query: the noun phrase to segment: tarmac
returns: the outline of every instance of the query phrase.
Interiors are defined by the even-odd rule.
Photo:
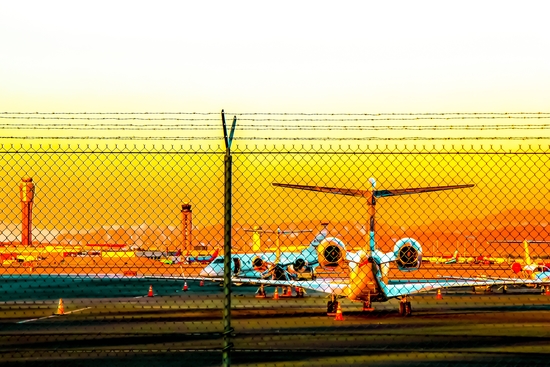
[[[335,321],[334,316],[326,316],[327,295],[309,291],[304,298],[271,299],[273,288],[267,288],[268,299],[255,298],[256,286],[233,286],[231,343],[235,344],[231,354],[232,366],[478,366],[548,366],[550,361],[550,298],[531,288],[509,288],[507,293],[473,293],[471,289],[445,290],[440,301],[433,292],[412,297],[413,316],[404,318],[398,315],[398,300],[374,304],[375,311],[363,313],[361,304],[342,299],[344,321]],[[0,366],[86,366],[109,365],[138,367],[143,366],[221,366],[223,340],[223,290],[217,283],[188,281],[188,291],[183,291],[184,281],[151,279],[42,275],[0,276]],[[58,310],[60,298],[64,306],[64,316],[52,315]],[[150,285],[153,288],[154,297],[147,296]]]

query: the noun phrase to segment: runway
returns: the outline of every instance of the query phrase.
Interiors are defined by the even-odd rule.
[[[413,317],[402,318],[397,314],[398,300],[375,304],[375,311],[363,313],[359,304],[343,300],[344,321],[337,321],[326,315],[326,299],[324,294],[309,292],[304,299],[291,298],[278,300],[254,298],[256,287],[233,287],[232,310],[233,341],[232,366],[358,366],[362,365],[383,366],[483,365],[534,366],[550,365],[550,298],[533,289],[509,289],[507,294],[474,294],[468,289],[443,292],[443,300],[437,300],[434,293],[412,297]],[[2,276],[0,286],[0,352],[2,365],[51,366],[67,365],[96,366],[101,364],[123,366],[217,366],[221,364],[223,292],[217,284],[207,282],[202,288],[198,282],[188,282],[189,291],[183,292],[183,281],[139,279],[85,279],[81,278],[24,276],[19,278]],[[63,298],[66,316],[52,316],[58,306],[59,298]],[[146,297],[151,284],[154,290],[155,297]]]

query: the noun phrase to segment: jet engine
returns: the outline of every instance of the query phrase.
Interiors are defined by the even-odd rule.
[[[394,253],[396,257],[396,263],[400,271],[412,271],[417,270],[420,268],[422,260],[422,249],[420,243],[414,239],[410,238],[403,238],[395,243],[394,249]]]
[[[264,260],[258,256],[256,256],[252,261],[252,265],[254,270],[259,272],[263,272],[267,270],[268,268],[268,263]]]
[[[271,272],[271,279],[274,280],[288,280],[287,277],[287,272],[284,268],[279,265],[275,265],[273,268],[273,270]]]
[[[304,271],[308,264],[308,262],[301,258],[297,258],[292,265],[294,270],[297,272],[301,272]]]
[[[336,238],[331,237],[325,239],[319,244],[317,248],[319,265],[323,267],[336,267],[341,266],[345,263],[346,255],[346,251],[345,246],[343,242]]]

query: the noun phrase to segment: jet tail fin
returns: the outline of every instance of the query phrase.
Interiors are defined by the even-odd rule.
[[[531,265],[532,263],[530,256],[529,247],[529,242],[526,240],[523,241],[524,247],[524,260],[526,265]]]

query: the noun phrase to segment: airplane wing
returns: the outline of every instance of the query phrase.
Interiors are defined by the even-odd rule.
[[[381,286],[384,290],[384,292],[388,298],[392,298],[407,295],[411,295],[426,292],[443,288],[454,288],[478,286],[512,285],[540,284],[544,283],[542,281],[521,279],[507,278],[445,278],[441,279],[434,279],[412,280],[402,283],[389,282],[389,284],[382,283]]]
[[[390,280],[388,284],[384,283],[379,283],[382,289],[388,299],[408,295],[412,295],[444,288],[454,288],[478,286],[513,285],[542,284],[549,283],[539,280],[533,279],[501,278],[456,278],[449,277],[438,279],[422,279]],[[330,278],[318,278],[314,280],[307,281],[287,280],[254,279],[238,277],[233,277],[232,281],[238,283],[260,285],[301,287],[307,289],[330,294],[345,295],[349,284],[349,279],[345,278],[340,279]],[[181,278],[189,280],[202,280],[223,281],[222,277],[213,278],[205,277],[188,277],[182,276]]]
[[[246,284],[255,285],[282,286],[301,287],[307,289],[330,294],[334,293],[338,295],[343,294],[348,285],[348,280],[343,278],[340,280],[332,278],[327,278],[305,281],[307,280],[276,280],[256,278],[238,277],[232,277],[232,282]],[[177,276],[172,279],[193,280],[199,280],[219,282],[223,282],[223,277],[213,277]],[[153,278],[158,278],[158,276],[149,276]]]

